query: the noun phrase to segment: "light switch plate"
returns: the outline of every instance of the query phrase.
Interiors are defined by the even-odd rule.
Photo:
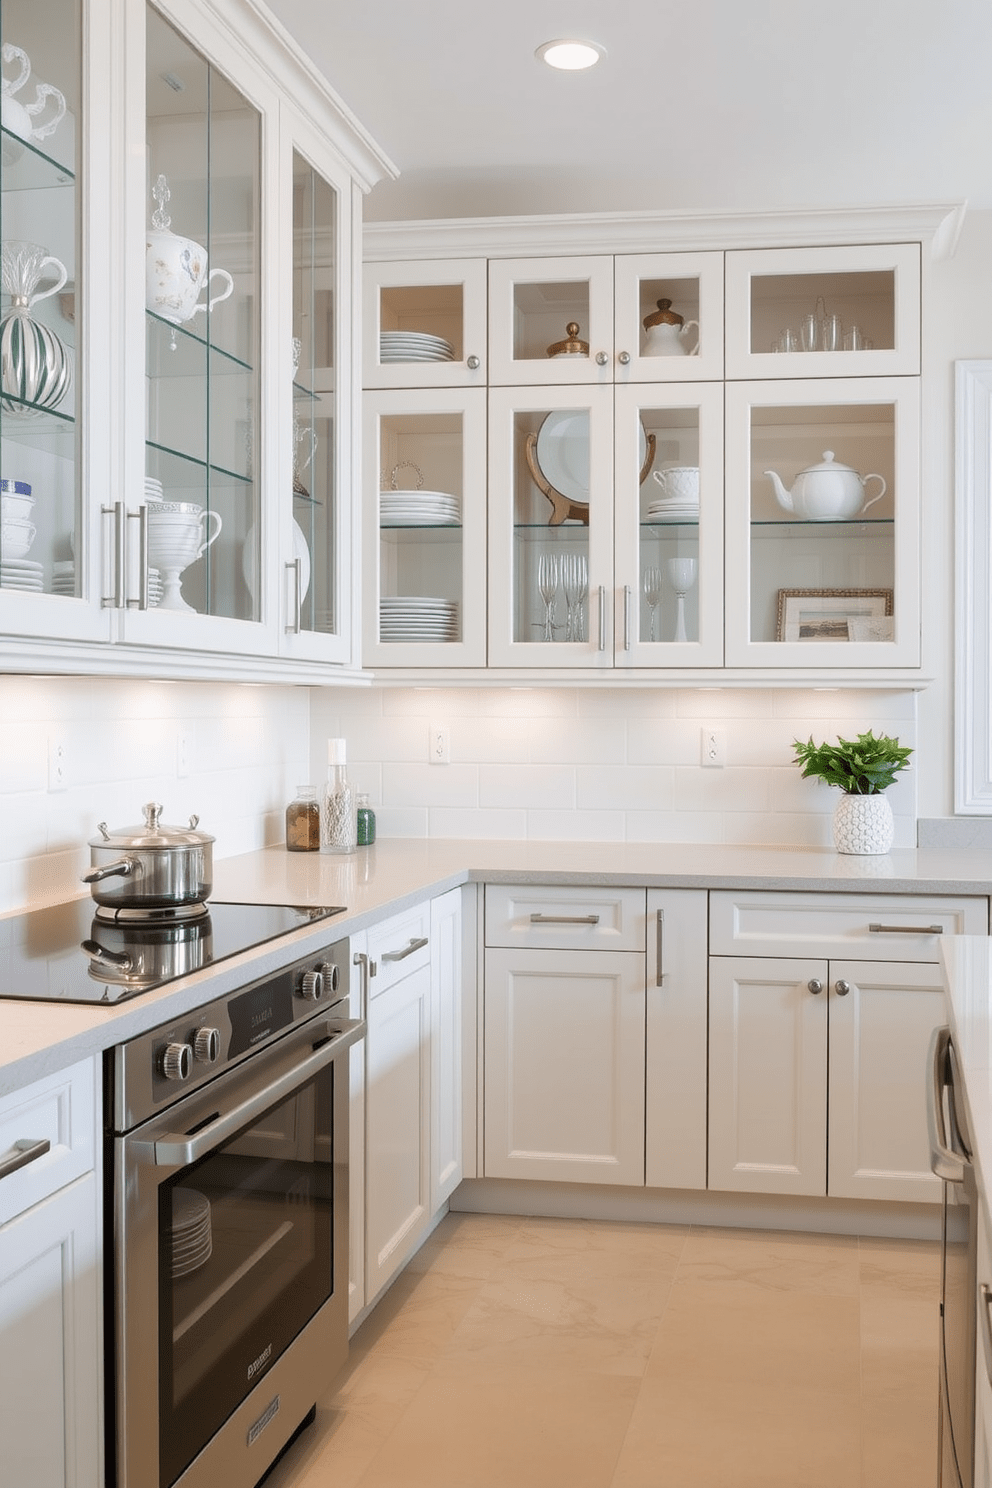
[[[726,730],[704,726],[701,730],[701,758],[700,763],[703,768],[723,768],[726,761]]]

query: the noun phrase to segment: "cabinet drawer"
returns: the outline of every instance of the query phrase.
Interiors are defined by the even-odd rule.
[[[404,977],[430,963],[431,956],[430,933],[430,900],[392,917],[367,931],[369,959],[376,965],[376,972],[370,983],[370,997],[375,998]]]
[[[574,886],[519,885],[487,885],[485,899],[485,942],[487,946],[526,947],[556,949],[645,950],[645,890],[625,888],[612,890]]]
[[[95,1167],[96,1093],[94,1063],[89,1058],[7,1096],[0,1103],[0,1164],[17,1156],[17,1147],[47,1141],[50,1149],[0,1179],[0,1225],[7,1222]]]
[[[967,898],[946,896],[740,891],[718,891],[710,895],[710,952],[719,955],[847,957],[863,960],[937,962],[941,934],[988,934],[988,900],[984,897]]]

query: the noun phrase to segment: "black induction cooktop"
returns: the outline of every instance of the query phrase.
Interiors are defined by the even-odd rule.
[[[210,900],[195,916],[167,916],[152,921],[134,920],[123,912],[107,920],[91,898],[82,898],[0,920],[0,999],[113,1005],[298,929],[343,913],[344,907],[229,903]]]

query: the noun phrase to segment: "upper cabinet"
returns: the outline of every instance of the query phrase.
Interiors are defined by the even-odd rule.
[[[797,218],[778,223],[784,245],[768,240],[776,225],[739,218],[585,222],[554,218],[449,225],[461,254],[447,263],[439,252],[444,224],[371,227],[366,235],[368,303],[374,311],[378,365],[366,396],[366,584],[378,597],[366,606],[364,657],[379,667],[483,667],[534,675],[651,674],[659,680],[723,675],[741,680],[911,680],[920,663],[920,342],[922,262],[942,233],[943,211]],[[475,310],[482,265],[488,286],[487,443],[464,441],[461,471],[445,476],[440,423],[431,434],[419,393],[426,375],[451,384],[467,377],[465,323]],[[486,600],[487,628],[423,625],[421,612],[458,600],[467,617],[467,545],[413,520],[399,545],[377,513],[399,507],[388,486],[427,486],[400,493],[411,513],[445,500],[470,525],[461,494],[481,481],[485,461],[488,572],[474,580],[473,607]],[[400,599],[381,602],[392,551],[403,554]],[[404,610],[402,633],[386,623],[393,603]],[[478,258],[465,256],[474,229]]]
[[[357,355],[353,317],[361,195],[389,166],[301,58],[248,0],[169,0],[137,7],[124,0],[56,0],[45,8],[16,0],[3,6],[2,332],[23,349],[5,379],[0,407],[4,504],[0,613],[4,653],[15,665],[197,676],[352,677],[359,663],[351,494],[354,486]]]

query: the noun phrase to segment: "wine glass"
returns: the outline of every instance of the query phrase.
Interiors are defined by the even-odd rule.
[[[667,560],[667,569],[668,579],[677,595],[677,616],[674,640],[682,643],[688,639],[685,626],[685,597],[695,582],[698,562],[693,558],[672,558]]]
[[[660,600],[661,594],[662,578],[660,570],[654,567],[649,567],[644,571],[643,582],[643,590],[649,610],[649,641],[653,642],[657,640],[656,627],[656,613]]]

